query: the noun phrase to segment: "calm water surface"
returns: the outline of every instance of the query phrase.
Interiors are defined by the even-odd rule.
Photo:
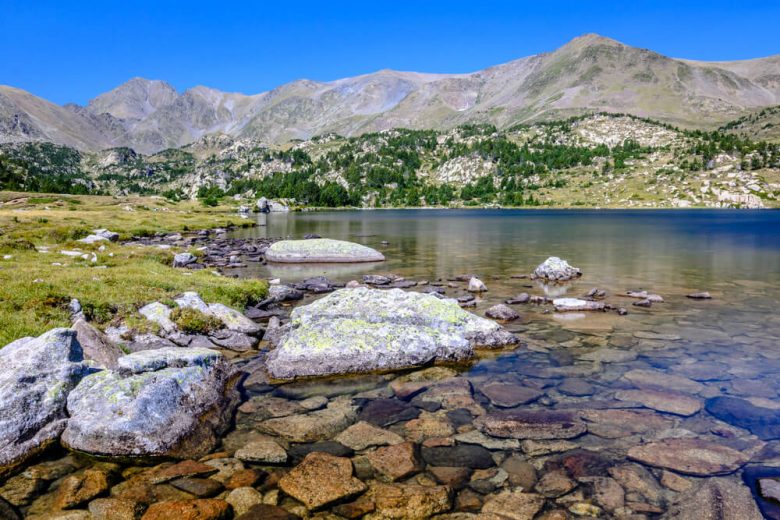
[[[495,510],[497,493],[517,488],[544,495],[543,518],[571,518],[595,504],[598,518],[695,520],[714,506],[717,518],[742,519],[757,500],[767,518],[780,519],[779,507],[758,497],[756,481],[780,471],[780,212],[724,211],[473,211],[353,211],[259,215],[259,227],[234,231],[238,237],[302,238],[307,232],[362,243],[381,250],[388,260],[375,264],[298,266],[252,264],[237,273],[241,276],[279,278],[287,284],[320,274],[343,283],[369,273],[392,273],[414,280],[442,284],[450,298],[465,294],[465,284],[447,280],[469,272],[478,275],[489,288],[472,311],[482,315],[488,307],[521,293],[549,296],[581,296],[595,286],[608,292],[606,302],[629,309],[626,317],[613,312],[555,314],[550,305],[514,305],[522,318],[506,325],[523,340],[517,349],[484,353],[467,366],[315,380],[275,386],[267,384],[258,363],[244,384],[246,392],[234,424],[211,457],[223,485],[242,467],[258,467],[274,475],[255,485],[264,500],[306,518],[356,518],[336,504],[314,515],[278,489],[278,478],[296,466],[309,451],[330,450],[352,458],[356,475],[376,490],[378,473],[372,473],[373,446],[351,453],[332,440],[351,424],[363,420],[375,423],[413,443],[424,464],[397,478],[414,490],[429,489],[447,479],[430,466],[484,467],[486,461],[501,467],[465,473],[472,482],[452,483],[446,508],[460,515],[439,518],[463,520],[482,509]],[[518,410],[573,410],[585,420],[588,432],[568,440],[521,441],[490,438],[474,432],[473,420],[515,405]],[[94,463],[56,452],[60,459],[37,466],[0,486],[0,495],[13,498],[28,518],[65,518],[52,513],[60,474],[41,479],[34,475],[73,471]],[[111,494],[152,501],[195,498],[194,481],[147,486],[133,477],[146,469],[123,466],[116,470]],[[582,269],[582,278],[568,285],[548,286],[519,277],[553,254]],[[266,443],[269,434],[290,456],[284,464],[271,465],[235,460],[233,453],[259,439]],[[696,449],[678,450],[659,458],[657,444],[680,438],[740,455],[742,461],[724,461]],[[648,308],[633,307],[624,292],[639,289],[662,295],[665,301]],[[403,380],[423,381],[417,395],[394,391]],[[423,518],[421,514],[380,512],[366,518]],[[398,501],[393,492],[371,504],[379,510]],[[684,295],[707,290],[714,299],[695,302]],[[389,455],[388,472],[409,462]],[[628,455],[639,446],[650,452],[650,459]],[[714,493],[699,491],[715,482],[728,488]],[[666,469],[693,455],[691,467]],[[430,443],[442,447],[433,464]],[[512,509],[508,518],[532,518]]]
[[[640,415],[594,417],[588,434],[573,442],[619,465],[631,446],[667,437],[692,437],[733,447],[752,459],[745,482],[755,490],[755,475],[773,473],[763,467],[780,464],[772,440],[765,445],[746,430],[712,416],[705,409],[688,418],[616,400],[616,391],[637,387],[623,376],[630,370],[649,370],[694,381],[695,392],[676,379],[658,381],[664,390],[681,391],[703,402],[716,396],[734,396],[761,407],[768,423],[778,422],[780,381],[780,212],[728,211],[640,211],[386,210],[259,215],[260,227],[238,231],[236,236],[301,238],[308,233],[362,243],[384,252],[387,262],[373,264],[312,266],[260,265],[241,272],[243,276],[272,277],[289,283],[320,274],[343,283],[369,273],[393,273],[414,280],[442,281],[466,273],[476,273],[490,288],[472,311],[481,314],[490,306],[523,292],[553,297],[583,295],[594,286],[608,291],[607,302],[626,307],[630,315],[622,317],[615,313],[555,314],[548,306],[516,305],[523,318],[507,326],[520,334],[528,346],[496,355],[483,356],[460,374],[474,386],[474,398],[487,412],[497,408],[479,391],[481,385],[497,381],[543,389],[544,397],[524,408],[628,409]],[[276,389],[276,395],[367,395],[392,395],[387,387],[390,376],[365,376],[325,382],[298,383]],[[554,254],[581,268],[585,276],[571,284],[551,287],[511,276],[531,272],[541,261]],[[666,301],[647,309],[633,307],[624,292],[641,288],[662,295]],[[620,361],[593,362],[604,349],[633,353]],[[253,431],[253,423],[240,421],[232,442]],[[684,297],[688,293],[707,290],[714,299],[698,302]],[[546,457],[531,458],[541,473],[552,464]],[[674,501],[674,492],[653,505],[663,511]],[[465,295],[465,284],[447,288],[448,297]],[[762,502],[767,517],[780,518],[771,504]],[[742,478],[742,470],[727,478]]]

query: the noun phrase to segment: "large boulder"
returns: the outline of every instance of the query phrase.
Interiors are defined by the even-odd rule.
[[[73,330],[58,327],[36,338],[22,338],[0,349],[0,446],[0,477],[4,476],[26,460],[44,450],[58,439],[67,422],[66,401],[69,394],[85,373],[86,367],[83,362],[83,353]]]
[[[266,259],[271,262],[292,263],[336,263],[369,262],[384,261],[384,255],[374,249],[355,243],[330,239],[307,239],[305,240],[285,240],[276,242],[269,247],[265,254]]]
[[[556,257],[550,257],[538,266],[533,273],[535,277],[552,281],[566,281],[581,276],[582,273],[580,269],[569,265],[567,261]]]
[[[516,337],[494,322],[461,310],[455,300],[437,298],[428,294],[403,291],[399,289],[384,290],[364,288],[338,290],[308,305],[296,308],[292,313],[290,326],[277,342],[278,347],[269,354],[267,365],[272,377],[280,379],[398,369],[416,366],[435,360],[462,360],[471,357],[475,347],[498,347],[516,344]]]
[[[117,370],[107,370],[87,376],[68,397],[67,408],[71,418],[62,436],[62,443],[68,448],[96,455],[130,457],[163,457],[191,458],[204,455],[215,446],[218,438],[228,427],[239,398],[236,388],[239,374],[219,352],[203,348],[164,348],[138,352],[119,358]]]

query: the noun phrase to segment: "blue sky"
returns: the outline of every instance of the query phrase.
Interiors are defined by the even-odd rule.
[[[0,83],[19,87],[58,103],[81,103],[135,76],[166,80],[181,90],[200,84],[229,91],[258,93],[295,79],[330,80],[387,68],[428,72],[467,72],[558,47],[577,35],[594,32],[671,56],[710,60],[744,59],[780,53],[780,1],[651,2],[642,0],[614,2],[603,1],[511,2],[489,1],[335,1],[246,2],[228,1],[98,1],[0,0]]]

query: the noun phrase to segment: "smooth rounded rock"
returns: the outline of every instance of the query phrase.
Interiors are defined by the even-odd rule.
[[[350,242],[330,239],[307,239],[305,240],[284,240],[273,243],[265,253],[266,259],[271,262],[288,263],[333,263],[372,262],[383,261],[385,258],[383,254],[369,247]]]

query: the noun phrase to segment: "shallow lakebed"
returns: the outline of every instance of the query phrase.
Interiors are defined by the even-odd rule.
[[[74,512],[89,507],[78,493],[95,486],[118,501],[88,508],[97,519],[100,507],[129,507],[140,504],[214,497],[228,498],[236,517],[256,503],[275,505],[304,518],[423,518],[438,514],[450,519],[481,518],[701,518],[727,504],[726,518],[752,518],[756,500],[768,518],[780,518],[780,510],[756,491],[757,481],[780,473],[780,303],[780,212],[712,211],[381,210],[257,215],[259,227],[232,231],[233,238],[301,238],[308,233],[361,243],[383,252],[387,261],[367,264],[286,265],[251,262],[224,271],[246,277],[279,278],[286,284],[321,274],[338,283],[386,273],[440,285],[448,298],[466,295],[466,283],[453,278],[473,272],[489,287],[469,310],[481,315],[491,306],[524,293],[548,297],[581,297],[594,287],[607,291],[605,302],[628,309],[625,317],[613,312],[555,313],[551,305],[512,304],[522,317],[505,325],[522,339],[518,348],[484,353],[467,365],[314,380],[271,386],[258,374],[245,380],[245,400],[217,451],[199,463],[168,465],[154,470],[53,454],[48,461],[31,466],[0,486],[30,516],[48,517],[64,503]],[[545,285],[524,277],[550,255],[565,258],[584,274],[568,284]],[[339,462],[308,457],[310,467],[298,474],[293,469],[312,451],[350,458],[357,482]],[[640,309],[624,294],[629,290],[643,290],[663,296],[664,302]],[[88,467],[99,484],[83,476],[75,491],[62,487],[63,476]],[[692,300],[685,295],[708,290],[712,300]],[[180,513],[157,506],[157,519]],[[282,518],[280,509],[268,509],[261,518]],[[301,305],[319,296],[307,295]]]

